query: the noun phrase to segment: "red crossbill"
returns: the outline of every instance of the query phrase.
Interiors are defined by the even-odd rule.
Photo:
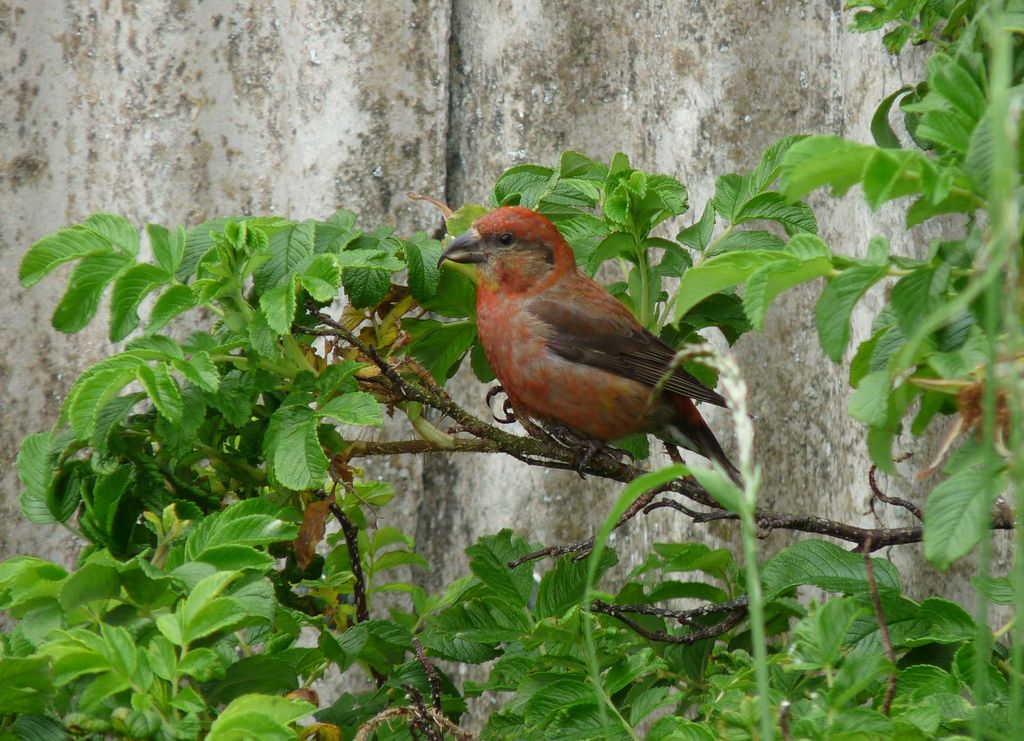
[[[492,368],[518,415],[524,414],[540,422],[561,425],[586,438],[609,442],[638,433],[650,433],[716,461],[739,483],[739,475],[697,409],[693,399],[724,407],[724,398],[679,367],[663,382],[675,353],[671,347],[640,325],[625,306],[578,269],[572,250],[551,221],[524,207],[501,207],[476,220],[472,228],[452,241],[440,259],[476,264],[478,273],[477,298],[477,323],[480,340]]]

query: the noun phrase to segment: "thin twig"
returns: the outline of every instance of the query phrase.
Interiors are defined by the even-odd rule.
[[[897,678],[896,657],[893,645],[882,607],[881,601],[874,572],[873,561],[869,555],[870,551],[866,549],[864,556],[868,587],[878,624],[883,645],[885,649],[886,655],[892,666],[887,681],[882,707],[883,714],[889,715],[892,702],[895,694]],[[870,540],[867,545],[870,549]]]
[[[362,724],[355,736],[353,741],[369,741],[379,727],[394,720],[408,718],[417,714],[419,710],[412,706],[389,707]],[[426,714],[437,728],[450,735],[458,741],[473,741],[473,736],[454,723],[447,717],[431,708],[425,708]]]
[[[617,610],[615,605],[610,605],[599,600],[592,603],[591,611],[610,615],[629,627],[642,636],[650,640],[685,645],[690,645],[699,641],[717,637],[723,635],[741,622],[747,613],[746,607],[734,610],[726,615],[721,621],[713,625],[701,628],[682,635],[668,633],[664,631],[656,631],[648,630],[634,620],[626,616],[621,610]]]
[[[431,690],[432,703],[435,710],[441,712],[442,708],[441,699],[442,699],[440,679],[436,669],[428,659],[422,646],[418,639],[414,637],[412,640],[417,659],[423,668],[427,677]]]
[[[872,465],[869,470],[868,476],[869,484],[872,494],[869,503],[871,514],[878,518],[875,512],[875,505],[876,501],[880,501],[901,507],[911,512],[919,521],[923,521],[923,513],[919,506],[899,497],[891,497],[884,494],[878,485],[876,477],[877,471],[877,466]]]

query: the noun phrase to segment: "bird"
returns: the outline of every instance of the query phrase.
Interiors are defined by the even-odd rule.
[[[726,407],[726,399],[678,366],[666,378],[676,351],[641,325],[628,308],[577,267],[574,252],[554,224],[542,214],[521,206],[503,206],[480,216],[468,230],[454,238],[442,252],[438,267],[446,260],[477,266],[476,320],[479,338],[492,369],[517,414],[568,431],[585,440],[605,444],[639,433],[651,433],[670,444],[678,445],[718,463],[736,484],[742,485],[741,477],[696,407],[695,400]]]

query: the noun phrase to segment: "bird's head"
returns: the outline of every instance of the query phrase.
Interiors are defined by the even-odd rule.
[[[575,259],[571,249],[552,222],[542,215],[523,207],[501,207],[490,212],[476,220],[471,229],[455,238],[440,256],[439,265],[445,260],[461,263],[477,264],[481,287],[519,293],[543,290],[565,272],[575,268]]]

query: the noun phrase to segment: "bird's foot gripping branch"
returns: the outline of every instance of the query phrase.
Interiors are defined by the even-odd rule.
[[[0,608],[17,622],[0,637],[0,731],[18,736],[111,735],[146,738],[314,738],[466,737],[459,725],[472,698],[494,692],[483,734],[486,738],[782,738],[1021,736],[1022,624],[989,626],[943,598],[907,599],[891,562],[869,555],[884,547],[922,541],[927,558],[943,569],[981,544],[980,615],[990,601],[1023,607],[1024,573],[994,579],[986,562],[992,528],[1011,528],[1017,516],[997,495],[1021,481],[1019,166],[1016,150],[1013,25],[976,12],[973,4],[875,4],[856,18],[863,28],[892,24],[886,41],[894,51],[926,25],[942,48],[928,63],[928,82],[885,99],[873,125],[878,146],[825,137],[786,138],[769,149],[750,173],[723,175],[698,218],[688,218],[687,190],[672,177],[639,171],[622,154],[605,163],[568,151],[555,166],[517,165],[498,178],[488,205],[446,209],[446,241],[359,227],[349,211],[302,223],[279,218],[217,219],[189,229],[146,226],[146,244],[123,218],[102,213],[37,241],[21,263],[20,280],[30,286],[62,263],[75,263],[52,324],[64,333],[83,330],[110,293],[110,337],[125,349],[86,370],[71,386],[54,429],[27,437],[18,458],[22,511],[33,523],[61,523],[87,544],[75,569],[21,555],[0,564]],[[850,338],[850,314],[872,284],[893,286],[869,336],[850,359],[850,414],[866,424],[866,443],[879,471],[895,475],[894,445],[909,453],[929,426],[949,426],[938,482],[923,502],[886,496],[873,471],[861,472],[867,502],[903,508],[919,521],[913,527],[867,527],[830,520],[826,497],[819,513],[783,513],[757,507],[759,475],[740,372],[727,355],[699,346],[709,328],[731,343],[761,326],[771,301],[798,283],[825,280],[813,319],[826,355],[842,361]],[[463,364],[487,384],[502,353],[485,331],[473,278],[527,288],[553,266],[613,280],[591,301],[618,316],[617,342],[594,345],[592,331],[547,352],[643,383],[654,402],[671,397],[727,402],[733,422],[735,477],[685,403],[635,432],[655,432],[709,455],[655,468],[643,434],[615,442],[633,456],[589,455],[581,440],[617,437],[530,400],[521,379],[499,368],[509,399],[494,421],[518,420],[537,435],[517,435],[456,405],[444,386]],[[411,538],[391,524],[386,506],[397,492],[358,467],[376,455],[503,453],[530,465],[574,470],[625,484],[594,537],[576,544],[533,544],[505,529],[468,547],[468,574],[434,595],[417,586],[416,571],[428,567]],[[819,238],[814,213],[798,199],[823,184],[842,192],[860,183],[871,206],[910,196],[909,225],[949,211],[965,213],[962,231],[933,243],[924,258],[893,254],[882,237],[834,251]],[[737,520],[743,557],[696,542],[657,542],[630,573],[615,572],[609,534],[639,516],[668,510],[698,523]],[[475,229],[513,260],[496,271],[449,241],[500,207],[526,207],[555,225],[526,251],[515,229]],[[363,673],[374,686],[323,704],[314,688],[328,672]],[[767,559],[758,559],[757,542],[779,528],[808,535]],[[887,119],[898,101],[915,148],[902,148]],[[832,595],[820,606],[795,599],[804,584]],[[403,420],[390,440],[371,433],[388,415]],[[172,323],[189,311],[202,328],[185,337]],[[451,681],[459,664],[481,665],[475,680]],[[552,307],[539,307],[546,322],[568,326]],[[543,250],[556,235],[571,251],[571,265],[561,249]],[[484,301],[491,321],[502,306]]]

